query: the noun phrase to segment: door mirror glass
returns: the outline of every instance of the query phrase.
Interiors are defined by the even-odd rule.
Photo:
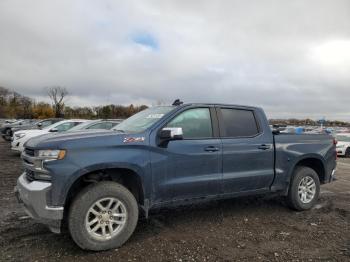
[[[167,128],[163,128],[160,133],[160,138],[163,140],[182,140],[183,138],[183,131],[181,127],[165,127]]]

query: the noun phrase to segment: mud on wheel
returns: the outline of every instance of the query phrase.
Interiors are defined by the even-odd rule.
[[[318,175],[314,170],[308,167],[302,167],[297,167],[294,173],[290,186],[287,199],[289,204],[291,208],[298,210],[307,210],[313,207],[317,202],[320,190],[320,183]]]
[[[138,218],[138,207],[137,202],[131,192],[123,186],[114,182],[105,181],[87,187],[82,190],[74,200],[70,208],[68,220],[68,225],[70,233],[73,239],[81,248],[96,251],[109,249],[118,247],[126,242],[133,232],[137,224]]]

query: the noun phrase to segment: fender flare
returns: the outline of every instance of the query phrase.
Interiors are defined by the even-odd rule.
[[[60,194],[62,194],[60,198],[64,204],[65,203],[66,203],[68,195],[69,192],[74,183],[83,176],[89,173],[109,169],[127,169],[132,171],[140,177],[142,190],[145,197],[144,177],[144,173],[141,167],[124,162],[117,162],[115,163],[97,164],[85,167],[72,174],[70,178],[64,188],[66,189]]]
[[[290,180],[291,176],[292,176],[294,171],[295,171],[296,166],[302,161],[306,160],[307,159],[314,159],[319,160],[322,164],[322,166],[325,170],[325,165],[324,160],[322,156],[317,154],[308,154],[306,155],[301,156],[303,157],[296,158],[293,162],[287,176],[287,180]]]
[[[283,195],[287,195],[289,190],[289,186],[294,172],[299,163],[305,160],[310,159],[315,159],[321,162],[322,163],[322,167],[325,171],[326,170],[325,163],[323,158],[321,155],[313,153],[309,154],[302,155],[302,156],[295,159],[294,159],[293,163],[292,163],[285,180],[287,186],[286,187],[283,193]]]

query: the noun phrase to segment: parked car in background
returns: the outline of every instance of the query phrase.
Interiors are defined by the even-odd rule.
[[[63,118],[48,118],[50,119],[46,119],[34,121],[32,123],[24,124],[17,126],[11,128],[11,137],[12,137],[14,132],[21,130],[37,129],[41,129],[58,122],[64,120]]]
[[[18,120],[14,119],[0,119],[0,126],[4,124],[10,124],[15,122],[16,121]]]
[[[341,134],[337,134],[336,138],[338,142],[336,148],[338,156],[341,156],[350,157],[350,133],[339,133]]]
[[[12,142],[11,144],[11,148],[13,151],[22,152],[24,149],[23,145],[26,142],[31,138],[51,133],[68,131],[70,129],[78,125],[87,121],[89,120],[75,119],[71,119],[73,120],[66,120],[60,121],[56,123],[46,127],[42,129],[24,130],[21,130],[14,133]]]
[[[350,128],[346,127],[337,127],[335,130],[335,131],[337,134],[342,133],[350,133]]]
[[[291,134],[300,134],[304,132],[305,131],[303,127],[291,126],[286,126],[278,129],[280,133]]]
[[[18,120],[14,122],[9,124],[5,124],[1,126],[0,131],[2,137],[7,141],[11,141],[12,134],[12,128],[15,128],[23,126],[35,124],[38,120],[32,119],[21,119],[23,120]]]
[[[32,138],[26,143],[22,157],[25,170],[18,180],[15,192],[19,201],[23,203],[28,214],[42,223],[47,224],[52,231],[57,233],[61,231],[62,221],[66,222],[72,238],[81,248],[91,250],[104,250],[118,247],[128,240],[137,225],[140,211],[147,217],[151,209],[193,203],[200,201],[268,193],[284,196],[292,208],[299,211],[311,209],[317,202],[320,191],[320,185],[331,182],[334,178],[336,165],[336,150],[334,137],[324,134],[280,134],[271,130],[263,110],[255,107],[213,104],[180,104],[177,100],[173,106],[160,106],[146,109],[127,119],[110,131],[82,132],[67,132],[60,134]]]
[[[5,123],[9,124],[13,123],[17,121],[17,119],[8,119],[4,121],[6,122]]]
[[[76,126],[69,130],[69,132],[79,131],[86,130],[97,130],[95,129],[109,130],[111,129],[122,122],[122,120],[120,119],[114,119],[116,120],[110,119],[112,120],[90,120],[77,126]]]

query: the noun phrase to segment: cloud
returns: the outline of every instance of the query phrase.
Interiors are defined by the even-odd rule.
[[[39,0],[35,1],[3,0],[0,4],[0,84],[30,96],[40,98],[44,96],[44,86],[64,85],[71,93],[68,105],[94,105],[112,103],[145,103],[150,105],[158,101],[169,103],[178,97],[187,102],[218,102],[264,106],[269,117],[323,117],[350,120],[348,105],[350,94],[350,51],[349,47],[350,31],[349,0],[321,1],[228,1],[99,1],[49,1]]]

